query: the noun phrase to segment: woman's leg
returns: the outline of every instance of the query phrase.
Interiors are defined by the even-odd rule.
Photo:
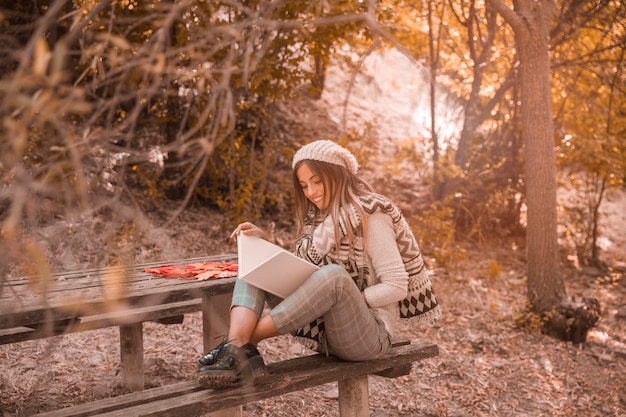
[[[235,284],[231,305],[228,340],[232,341],[232,344],[239,346],[249,343],[256,346],[261,340],[279,335],[275,325],[268,316],[261,318],[266,300],[271,307],[276,305],[282,301],[279,297],[267,293],[241,280],[237,280]]]
[[[236,346],[242,346],[250,342],[251,338],[254,333],[259,321],[258,317],[254,311],[247,307],[237,306],[233,306],[230,311],[229,330],[227,338],[228,342]]]
[[[343,268],[337,265],[326,265],[312,275],[301,287],[270,311],[269,316],[280,334],[291,333],[305,326],[318,318],[323,317],[328,347],[330,352],[344,359],[351,360],[365,360],[378,357],[386,352],[391,345],[391,339],[382,322],[367,306],[353,280]]]
[[[231,307],[229,323],[229,332],[227,338],[215,348],[199,359],[199,383],[214,388],[221,388],[229,385],[238,380],[244,380],[253,383],[266,374],[265,364],[260,354],[251,340],[261,334],[265,337],[267,331],[275,333],[275,329],[267,328],[267,323],[258,321],[265,305],[266,294],[238,279],[235,285]]]

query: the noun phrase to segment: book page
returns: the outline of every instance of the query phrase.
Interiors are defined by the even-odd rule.
[[[312,273],[320,268],[298,257],[278,246],[259,238],[240,234],[238,240],[239,278],[263,290],[279,296],[285,298],[298,288]]]

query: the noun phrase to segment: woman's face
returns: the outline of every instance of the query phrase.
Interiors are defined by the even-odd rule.
[[[298,168],[296,172],[297,178],[305,196],[316,206],[322,211],[328,207],[330,196],[326,195],[324,185],[321,178],[311,170],[309,166],[304,161]]]

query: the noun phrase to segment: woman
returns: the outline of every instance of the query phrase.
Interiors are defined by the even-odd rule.
[[[386,198],[373,192],[371,187],[357,176],[358,162],[348,150],[330,141],[320,140],[302,147],[293,157],[293,175],[296,215],[300,237],[296,245],[296,255],[320,266],[297,290],[283,300],[241,281],[236,281],[230,314],[230,326],[227,339],[199,360],[199,382],[214,388],[226,387],[236,381],[254,383],[266,374],[265,364],[256,346],[261,340],[290,333],[309,348],[347,360],[357,361],[373,359],[385,354],[391,346],[398,318],[435,319],[440,313],[419,248],[407,223],[394,204]],[[231,233],[232,240],[242,233],[268,239],[266,233],[251,223],[242,223]],[[267,315],[261,316],[266,301],[271,308]]]

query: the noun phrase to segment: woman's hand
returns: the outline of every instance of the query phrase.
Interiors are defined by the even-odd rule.
[[[236,241],[237,237],[240,233],[244,233],[248,236],[255,236],[269,241],[269,237],[266,232],[262,229],[249,222],[245,222],[240,224],[239,224],[230,236],[231,239]]]

